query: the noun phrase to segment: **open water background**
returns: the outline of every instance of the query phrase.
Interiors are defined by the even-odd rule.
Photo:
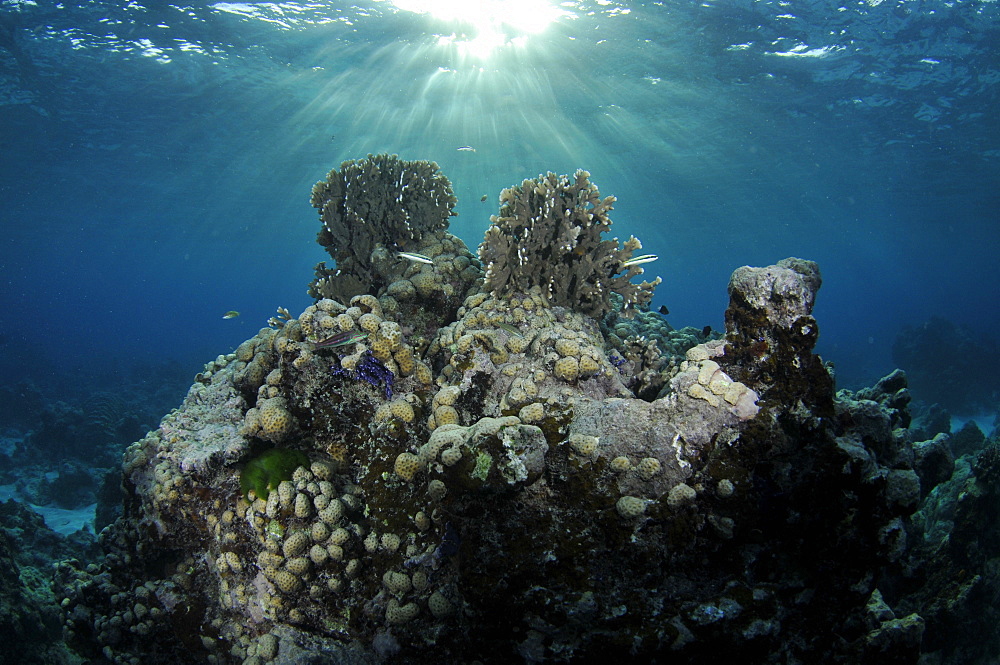
[[[997,330],[1000,232],[1000,3],[979,1],[861,1],[566,2],[543,32],[531,33],[521,24],[544,15],[544,4],[500,7],[497,20],[485,21],[497,3],[482,3],[471,20],[451,20],[369,0],[353,3],[62,3],[1,0],[0,5],[0,364],[6,379],[95,390],[91,384],[168,363],[190,373],[255,333],[280,304],[298,314],[310,301],[304,290],[324,252],[313,240],[320,223],[309,203],[310,186],[342,161],[384,151],[438,162],[460,199],[451,229],[473,248],[480,242],[501,189],[543,172],[588,169],[603,194],[617,196],[614,232],[623,239],[634,233],[658,259],[645,273],[664,277],[653,306],[668,305],[672,326],[722,326],[728,276],[738,265],[767,265],[791,255],[818,261],[825,279],[816,310],[821,329],[820,353],[837,364],[840,385],[868,384],[894,367],[889,348],[902,329],[941,315],[984,335]],[[243,314],[235,320],[221,319],[232,308]]]

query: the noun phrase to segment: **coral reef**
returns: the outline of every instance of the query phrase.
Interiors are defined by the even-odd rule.
[[[400,160],[396,155],[379,154],[359,160],[346,161],[313,187],[311,204],[319,210],[323,227],[316,239],[337,262],[334,272],[321,267],[319,279],[326,283],[313,287],[326,289],[325,296],[346,298],[384,285],[376,262],[394,259],[397,250],[419,251],[419,241],[428,233],[446,230],[456,202],[450,183],[433,162]]]
[[[408,662],[586,659],[626,651],[644,659],[668,649],[687,659],[741,653],[762,662],[766,653],[840,654],[844,661],[886,652],[915,653],[924,624],[918,611],[896,617],[865,570],[870,561],[897,562],[905,554],[904,518],[916,508],[921,486],[903,437],[892,434],[891,399],[840,398],[837,408],[860,422],[872,403],[884,424],[830,429],[851,420],[844,415],[825,424],[797,405],[807,398],[834,411],[834,394],[795,377],[795,367],[775,380],[770,355],[800,358],[800,372],[823,367],[799,336],[814,295],[787,306],[787,321],[766,329],[768,355],[741,353],[739,327],[729,337],[688,348],[664,397],[649,402],[633,398],[606,354],[597,321],[553,305],[536,289],[529,298],[498,299],[482,293],[468,298],[457,321],[443,328],[407,376],[395,356],[408,345],[370,295],[350,307],[324,300],[277,331],[267,329],[190,392],[183,406],[125,455],[126,515],[101,535],[109,552],[99,574],[63,567],[68,634],[78,649],[117,661],[138,653],[151,662],[290,662],[293,653],[324,651],[350,663],[398,653]],[[275,400],[292,423],[284,441],[308,458],[264,498],[242,495],[239,468],[268,439],[260,405]],[[776,291],[766,279],[743,281],[727,318],[749,323]],[[380,386],[333,370],[359,363],[379,353],[395,374],[392,400]],[[345,348],[315,349],[308,339],[333,328],[343,314],[372,336]],[[803,285],[775,266],[760,273]],[[783,399],[758,404],[757,396],[782,389]],[[865,613],[880,618],[869,629],[852,621]],[[417,363],[436,374],[436,382],[418,378]],[[201,626],[195,635],[177,633],[183,624]],[[247,368],[259,362],[257,378],[247,384]],[[769,377],[747,385],[732,376]],[[157,566],[142,563],[155,551]]]
[[[922,642],[939,662],[987,663],[997,637],[959,636],[963,622],[984,633],[997,614],[974,609],[1000,590],[1000,547],[993,518],[1000,500],[1000,452],[988,444],[976,457],[955,457],[948,433],[917,441],[910,429],[908,377],[896,371],[868,390],[835,392],[830,371],[812,351],[819,331],[811,310],[821,282],[816,264],[798,259],[733,272],[724,339],[705,331],[670,331],[660,319],[641,312],[635,328],[613,315],[612,289],[622,290],[622,311],[640,307],[653,287],[615,282],[636,244],[600,241],[609,207],[581,171],[575,182],[551,176],[504,193],[503,222],[490,228],[484,258],[505,243],[521,243],[526,262],[505,250],[492,255],[484,291],[475,278],[445,299],[425,301],[423,317],[411,321],[405,284],[343,297],[325,297],[206,365],[180,406],[125,452],[122,470],[123,514],[100,533],[104,558],[89,566],[66,560],[55,572],[66,642],[85,658],[116,663],[285,663],[594,662],[626,658],[636,662],[918,663]],[[439,228],[423,235],[442,245],[426,265],[434,276],[447,242]],[[591,253],[560,255],[560,232]]]
[[[895,339],[892,349],[893,362],[906,371],[916,397],[928,403],[936,403],[954,413],[969,415],[995,411],[1000,403],[1000,392],[997,388],[995,378],[1000,371],[1000,343],[983,335],[976,335],[968,329],[942,317],[933,317],[922,325],[905,328]]]
[[[466,297],[478,291],[482,281],[482,271],[478,258],[471,253],[460,239],[444,231],[431,232],[412,244],[411,251],[428,258],[432,263],[412,262],[382,246],[377,247],[372,253],[373,286],[380,310],[387,312],[413,329],[414,346],[426,347],[438,327],[453,320],[458,309]],[[365,292],[367,288],[344,288],[343,274],[338,270],[328,270],[322,262],[316,269],[317,278],[310,285],[309,294],[318,300],[348,300]]]
[[[813,262],[790,257],[766,268],[742,267],[733,272],[729,285],[730,305],[726,312],[726,339],[730,343],[727,355],[738,379],[756,388],[764,400],[773,403],[794,404],[796,399],[817,418],[832,416],[833,379],[819,358],[811,352],[820,331],[811,311],[821,280],[818,266]]]
[[[253,498],[268,499],[270,493],[278,488],[281,482],[291,480],[297,468],[308,464],[308,458],[302,451],[285,449],[273,448],[246,462],[240,474],[240,488],[242,493],[247,500],[251,500],[249,492],[254,491]]]
[[[629,315],[636,306],[648,303],[660,278],[636,285],[630,280],[644,272],[640,266],[627,264],[634,251],[641,248],[641,243],[633,236],[620,247],[617,239],[604,239],[603,234],[609,231],[612,223],[608,214],[613,207],[614,197],[601,198],[597,187],[589,181],[589,172],[578,170],[573,177],[548,173],[501,191],[499,213],[491,218],[491,224],[479,249],[479,256],[486,268],[485,289],[498,297],[526,294],[536,287],[551,305],[565,307],[598,318],[612,310],[612,293],[619,293],[623,299],[622,314]]]
[[[688,327],[678,330],[673,329],[661,313],[648,311],[643,305],[629,317],[621,315],[623,299],[619,294],[612,294],[614,309],[601,319],[601,330],[609,350],[609,358],[623,378],[625,384],[635,396],[648,401],[665,396],[670,391],[669,380],[679,370],[679,366],[686,358],[687,351],[700,344],[721,338],[721,333],[715,332],[708,326],[700,329]]]
[[[40,516],[14,500],[0,503],[0,637],[6,646],[0,652],[0,663],[15,665],[68,665],[82,662],[80,658],[67,649],[61,638],[61,610],[50,583],[53,563],[63,559],[92,557],[97,554],[92,534],[79,533],[67,539],[48,529]]]

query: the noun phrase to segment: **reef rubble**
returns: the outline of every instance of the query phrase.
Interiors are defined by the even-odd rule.
[[[510,193],[502,217],[524,216],[520,224],[494,225],[486,239],[518,250],[474,257],[442,228],[451,200],[423,194],[448,190],[435,168],[402,164],[400,172],[433,175],[422,195],[433,222],[385,211],[364,255],[351,255],[345,267],[363,265],[374,291],[337,298],[321,290],[325,277],[356,284],[345,271],[317,277],[314,304],[208,364],[180,406],[124,453],[124,514],[99,534],[105,556],[87,568],[66,560],[56,570],[67,643],[83,656],[115,663],[545,663],[629,658],[630,662],[689,662],[738,657],[745,662],[916,663],[928,641],[941,659],[952,653],[943,632],[970,614],[961,598],[999,588],[982,552],[955,552],[963,515],[987,512],[998,490],[996,453],[958,465],[943,439],[917,443],[909,437],[905,375],[896,376],[863,394],[836,392],[830,370],[812,350],[819,331],[811,310],[821,282],[817,265],[797,258],[733,273],[724,337],[690,335],[677,354],[655,344],[629,359],[609,337],[626,329],[605,324],[622,282],[580,279],[589,294],[581,307],[546,286],[559,271],[539,272],[543,282],[519,281],[513,262],[547,262],[566,234],[519,234],[539,212]],[[328,201],[353,190],[351,173],[378,174],[379,160],[347,165],[314,190]],[[524,198],[578,185],[594,206],[606,205],[581,171],[574,180],[539,176]],[[952,540],[912,517],[933,499],[952,520]],[[324,204],[321,244],[332,248],[344,213]],[[624,307],[642,307],[655,282],[627,289]],[[430,264],[405,264],[390,258],[402,247],[429,256]],[[947,490],[952,468],[961,469],[972,499]],[[638,371],[657,375],[656,391],[636,390]],[[350,332],[349,343],[328,349],[316,342]],[[568,251],[559,270],[586,276]],[[619,265],[636,244],[605,249]],[[406,230],[386,228],[392,220],[406,220]]]

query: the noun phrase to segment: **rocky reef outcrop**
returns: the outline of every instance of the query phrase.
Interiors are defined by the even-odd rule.
[[[62,598],[61,590],[51,585],[53,566],[59,561],[70,561],[59,565],[79,565],[79,560],[94,557],[98,554],[92,533],[80,531],[68,537],[60,535],[47,527],[42,517],[24,505],[12,499],[0,503],[0,637],[6,646],[0,651],[0,665],[74,665],[81,662],[80,657],[68,649],[62,638],[63,614],[59,602]]]
[[[725,336],[686,334],[679,346],[629,360],[608,337],[620,328],[592,319],[604,306],[569,307],[538,282],[493,289],[472,282],[458,307],[411,321],[390,288],[341,299],[326,297],[207,365],[181,406],[124,454],[124,513],[99,536],[106,553],[98,566],[59,566],[66,641],[84,657],[127,663],[595,662],[599,659],[684,662],[741,658],[745,662],[915,663],[928,636],[941,659],[955,650],[942,642],[949,626],[969,617],[962,599],[997,587],[989,553],[973,547],[967,519],[986,519],[997,491],[995,451],[963,465],[955,461],[945,440],[916,443],[909,437],[905,374],[892,375],[866,393],[835,392],[832,376],[812,350],[819,331],[811,309],[821,282],[817,265],[790,258],[769,267],[736,269],[730,284]],[[542,244],[524,255],[531,266],[550,261],[552,248]],[[960,499],[950,483],[961,471],[973,499]],[[953,526],[945,535],[929,512],[932,504]],[[639,398],[635,371],[647,372]]]

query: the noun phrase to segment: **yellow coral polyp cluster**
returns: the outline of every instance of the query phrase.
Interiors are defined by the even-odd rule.
[[[568,442],[574,451],[579,455],[586,458],[592,456],[596,453],[599,443],[598,437],[579,433],[573,433],[568,437]]]
[[[466,355],[470,353],[475,339],[472,334],[465,334],[460,336],[456,342],[456,352],[463,355]]]
[[[530,340],[526,337],[516,335],[512,335],[507,338],[506,345],[508,350],[512,353],[520,354],[525,352],[529,346]]]
[[[391,401],[390,405],[390,409],[393,416],[404,422],[409,423],[415,419],[415,412],[412,405],[405,398],[402,398]]]
[[[378,330],[380,325],[382,322],[379,317],[371,313],[365,313],[360,316],[358,320],[358,324],[361,329],[369,334],[374,333]]]
[[[533,424],[541,423],[545,418],[545,409],[543,404],[539,402],[533,402],[523,407],[519,410],[518,417],[522,422]]]
[[[371,313],[381,319],[384,316],[381,304],[377,298],[370,294],[360,294],[351,298],[350,303],[351,307],[357,307],[366,313]]]
[[[434,416],[437,428],[438,427],[445,425],[459,424],[460,421],[458,412],[454,407],[447,405],[440,405],[434,411]]]
[[[393,356],[402,376],[408,376],[414,373],[416,369],[416,363],[414,359],[412,349],[408,346],[401,346],[398,350],[394,352]]]
[[[501,408],[505,410],[512,409],[518,409],[534,401],[538,394],[538,386],[531,378],[523,377],[516,377],[513,381],[504,401],[501,404]]]
[[[639,475],[643,480],[648,481],[660,473],[661,465],[658,459],[650,457],[646,457],[639,462],[636,468]]]
[[[435,429],[426,443],[419,449],[419,458],[422,464],[430,463],[436,461],[440,452],[445,448],[458,447],[468,439],[468,428],[453,424],[448,424]]]
[[[388,341],[375,335],[370,337],[369,341],[372,354],[378,359],[384,363],[388,362],[392,357],[392,355]]]
[[[398,597],[401,597],[411,590],[412,586],[411,578],[405,573],[394,571],[387,571],[383,576],[383,584],[389,592]]]
[[[411,281],[407,279],[401,279],[391,283],[387,288],[387,294],[398,300],[405,301],[412,300],[416,295],[416,289]]]
[[[292,572],[287,570],[278,570],[274,572],[272,580],[279,589],[285,593],[293,593],[299,591],[303,585],[302,579]]]
[[[429,267],[410,277],[409,280],[420,296],[427,297],[432,295],[437,291],[443,290],[443,286],[441,278],[434,270]]]
[[[461,448],[456,446],[447,448],[441,452],[440,458],[443,464],[447,466],[452,466],[458,463],[462,458]]]
[[[428,597],[428,607],[434,617],[440,619],[448,617],[454,610],[452,603],[439,591],[435,591]]]
[[[291,432],[293,428],[293,417],[286,407],[286,401],[282,398],[277,397],[264,400],[258,404],[258,421],[264,437],[276,443],[283,441]]]
[[[590,355],[584,355],[580,357],[579,364],[579,374],[581,378],[588,378],[598,373],[600,369],[600,365],[596,359]]]
[[[390,350],[395,351],[400,349],[403,340],[403,336],[401,326],[396,321],[380,321],[378,328],[378,336],[385,340],[389,345]]]
[[[403,452],[398,455],[394,463],[394,470],[397,476],[408,483],[413,480],[418,472],[423,468],[423,462],[420,457],[408,452]]]
[[[432,399],[432,408],[436,408],[445,405],[450,406],[455,404],[461,395],[461,389],[457,386],[445,386],[435,393]]]
[[[429,367],[424,363],[420,361],[416,361],[414,364],[414,376],[418,382],[426,386],[428,386],[432,384],[434,380],[433,374]],[[402,366],[400,366],[401,372],[402,370]]]
[[[633,519],[644,514],[647,506],[647,501],[638,497],[632,496],[623,496],[616,502],[616,509],[620,516],[626,519]]]
[[[356,327],[354,318],[346,313],[336,316],[336,324],[339,329],[344,332],[348,332],[354,330]]]
[[[392,625],[398,625],[406,623],[416,618],[419,614],[419,606],[412,601],[402,605],[401,606],[396,598],[389,599],[386,609],[386,622]]]
[[[555,341],[554,347],[557,353],[564,357],[569,356],[580,356],[580,346],[577,341],[563,338],[561,338]]]
[[[696,490],[685,483],[679,483],[672,488],[668,493],[667,500],[667,504],[673,508],[679,508],[694,501],[697,495]]]
[[[623,473],[629,471],[632,467],[631,462],[627,456],[618,456],[610,461],[611,469],[617,473]]]
[[[555,376],[568,382],[576,381],[579,377],[580,373],[580,366],[579,361],[576,357],[570,356],[559,358],[555,363],[553,371]]]

